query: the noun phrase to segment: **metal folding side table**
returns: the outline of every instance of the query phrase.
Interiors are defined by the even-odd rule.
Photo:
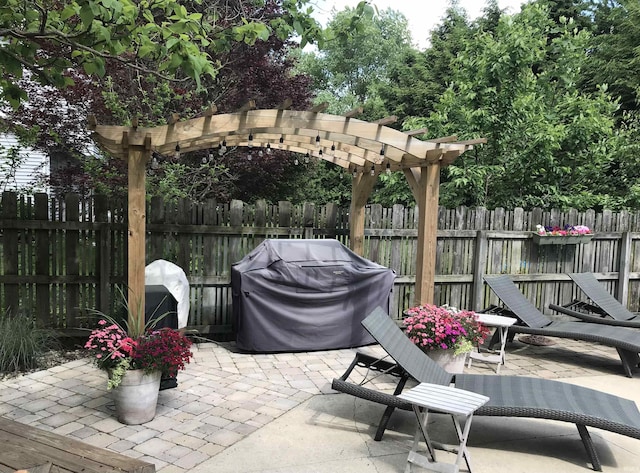
[[[433,471],[445,473],[458,473],[460,460],[464,458],[469,472],[471,472],[469,453],[466,444],[474,412],[490,400],[487,396],[447,386],[422,383],[415,387],[397,396],[411,403],[418,422],[412,448],[408,455],[405,473],[411,473],[411,465],[415,464]],[[455,428],[459,443],[455,464],[437,462],[433,445],[427,431],[429,411],[451,415]],[[429,455],[428,457],[417,452],[421,436],[424,437]],[[464,427],[460,425],[459,417],[464,417]]]
[[[489,363],[496,363],[497,365],[496,371],[499,375],[501,365],[505,364],[505,348],[508,332],[508,328],[516,322],[516,318],[507,317],[491,314],[479,313],[478,316],[478,320],[483,324],[490,327],[496,327],[500,335],[500,350],[496,353],[492,353],[480,352],[480,348],[476,351],[469,353],[468,362],[468,367],[470,367],[473,360]]]

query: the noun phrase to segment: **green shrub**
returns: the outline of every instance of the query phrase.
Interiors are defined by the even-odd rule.
[[[31,370],[39,367],[39,363],[45,353],[59,345],[55,333],[50,330],[36,327],[32,319],[24,315],[13,315],[6,313],[0,315],[0,372],[5,373]]]

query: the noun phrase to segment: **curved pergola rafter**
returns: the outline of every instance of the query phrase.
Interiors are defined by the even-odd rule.
[[[379,173],[387,169],[404,171],[419,209],[418,241],[416,259],[416,281],[415,304],[433,303],[440,168],[451,164],[459,155],[486,141],[482,139],[459,141],[455,135],[422,141],[415,136],[425,134],[426,130],[405,133],[386,126],[395,120],[393,116],[373,124],[354,117],[363,110],[358,108],[342,116],[321,113],[327,108],[324,104],[309,111],[294,111],[285,109],[291,104],[286,101],[280,109],[256,110],[252,101],[238,112],[216,115],[215,106],[210,107],[205,116],[182,121],[174,115],[169,124],[152,128],[100,125],[90,118],[90,128],[98,145],[111,155],[126,159],[128,163],[129,195],[128,221],[129,229],[129,260],[128,271],[129,299],[144,307],[145,226],[145,169],[154,151],[166,156],[175,153],[176,146],[184,153],[218,148],[224,141],[227,147],[252,147],[255,151],[269,147],[312,156],[352,170],[353,174],[350,216],[350,247],[361,255],[364,248],[364,211],[367,200],[375,185]]]

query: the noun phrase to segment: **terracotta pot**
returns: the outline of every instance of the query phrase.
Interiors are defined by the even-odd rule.
[[[454,374],[463,374],[467,353],[463,353],[458,355],[454,355],[454,350],[441,350],[426,350],[425,352],[431,359],[437,363],[448,372]]]
[[[125,374],[120,385],[112,390],[116,413],[119,422],[126,424],[133,425],[141,424],[151,421],[155,415],[161,377],[160,371],[145,374],[144,370],[128,370]]]

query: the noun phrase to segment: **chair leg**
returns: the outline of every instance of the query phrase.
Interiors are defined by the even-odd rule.
[[[395,407],[391,406],[387,406],[382,416],[375,434],[374,439],[376,441],[381,441],[391,416],[395,409]],[[394,391],[393,395],[397,395],[401,393],[409,377],[405,372],[402,376]]]
[[[585,425],[580,424],[576,424],[581,438],[585,447],[588,456],[594,471],[602,471],[602,467],[598,456],[589,433]]]
[[[627,377],[633,377],[632,368],[638,366],[640,359],[639,354],[635,352],[618,348],[616,348],[623,366],[624,372]]]

